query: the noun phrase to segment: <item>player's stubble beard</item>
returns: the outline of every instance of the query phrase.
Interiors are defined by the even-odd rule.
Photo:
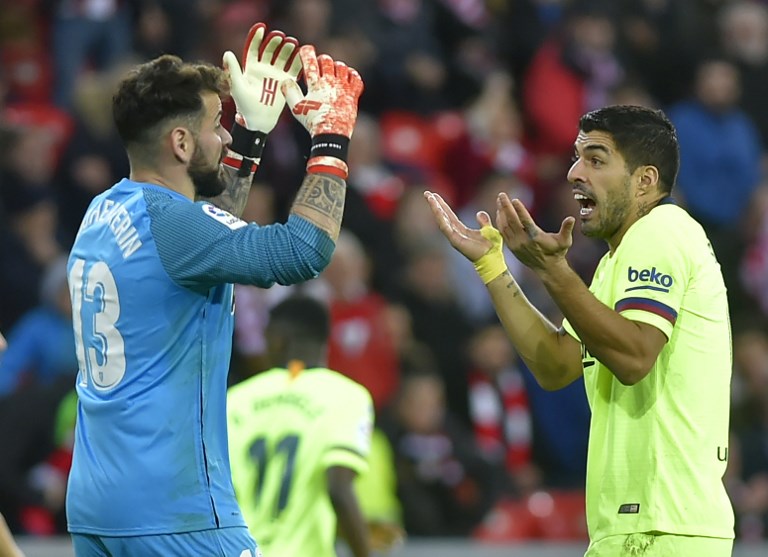
[[[607,240],[613,237],[624,224],[631,211],[631,179],[627,175],[621,187],[609,189],[604,199],[599,200],[598,219],[582,223],[582,233],[586,236]]]
[[[221,160],[217,161],[214,166],[209,163],[198,143],[196,143],[194,152],[187,171],[189,176],[193,183],[195,189],[196,197],[212,198],[221,194],[226,188],[226,177],[220,164]]]

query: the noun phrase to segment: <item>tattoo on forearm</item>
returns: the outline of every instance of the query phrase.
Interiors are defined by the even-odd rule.
[[[343,182],[339,179],[324,175],[308,175],[297,195],[296,204],[304,204],[313,208],[322,214],[329,216],[334,220],[338,220],[342,218],[344,204],[345,190]]]
[[[197,199],[207,201],[220,208],[238,217],[242,216],[248,197],[249,191],[251,186],[252,176],[242,177],[237,175],[238,171],[230,166],[222,165],[221,171],[224,175],[224,180],[227,185],[222,193],[216,197],[210,198],[201,197]]]
[[[505,286],[507,290],[508,289],[513,290],[512,295],[514,297],[518,297],[521,291],[517,283],[507,270],[504,275],[508,276],[508,280]]]
[[[341,178],[324,174],[307,174],[294,202],[292,211],[302,216],[327,232],[335,240],[338,236],[344,210],[346,187],[345,183]]]

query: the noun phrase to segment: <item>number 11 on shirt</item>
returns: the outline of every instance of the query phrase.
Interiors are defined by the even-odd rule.
[[[251,444],[249,451],[251,457],[257,465],[257,483],[255,487],[256,500],[262,504],[262,494],[268,463],[280,453],[285,453],[285,466],[281,478],[278,495],[273,515],[275,520],[287,505],[290,492],[295,465],[295,459],[299,444],[299,435],[291,434],[283,437],[276,444],[273,455],[269,455],[266,437],[258,437]]]

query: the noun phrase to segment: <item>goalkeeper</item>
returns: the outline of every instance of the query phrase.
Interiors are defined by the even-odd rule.
[[[575,218],[567,217],[556,234],[539,229],[522,203],[499,193],[495,229],[487,213],[478,213],[479,230],[465,227],[437,194],[424,193],[440,227],[453,246],[475,264],[511,341],[542,387],[549,390],[562,388],[583,376],[592,413],[588,451],[586,498],[590,542],[587,557],[659,557],[678,556],[723,557],[732,555],[734,516],[722,479],[727,467],[731,361],[730,327],[727,298],[721,270],[704,231],[670,196],[679,166],[678,138],[672,125],[662,112],[639,107],[611,106],[582,116],[569,175],[583,234],[606,241],[609,250],[598,265],[589,289],[569,266],[565,256],[571,245]],[[504,242],[523,263],[537,274],[565,317],[562,328],[555,327],[529,303],[504,263],[501,251]]]
[[[76,388],[79,400],[72,465],[67,492],[68,525],[76,556],[182,556],[255,557],[260,552],[249,534],[234,495],[227,449],[226,392],[233,328],[233,282],[262,286],[297,283],[316,277],[329,262],[340,227],[345,202],[346,148],[353,130],[363,84],[356,71],[278,32],[256,23],[247,38],[241,64],[233,53],[224,54],[224,70],[207,64],[189,64],[167,54],[135,68],[121,83],[113,99],[113,116],[129,157],[131,175],[91,201],[69,257],[68,270],[79,371]],[[267,139],[287,101],[291,110],[312,135],[312,147],[305,177],[286,223],[263,227],[240,220],[254,172],[258,167]],[[230,134],[221,124],[221,99],[229,87],[237,108],[236,122]],[[306,99],[295,82],[302,68],[308,85]]]

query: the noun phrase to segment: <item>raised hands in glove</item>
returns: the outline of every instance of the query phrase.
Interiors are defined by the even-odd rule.
[[[285,100],[280,88],[280,83],[287,79],[295,81],[301,69],[301,61],[297,55],[298,41],[292,37],[288,37],[280,31],[274,30],[267,33],[265,23],[256,23],[250,30],[244,45],[242,70],[234,53],[228,51],[223,54],[223,63],[230,80],[231,94],[235,102],[238,114],[242,116],[244,127],[249,130],[267,133],[274,128],[285,105]]]
[[[257,165],[263,150],[265,137],[276,125],[285,104],[285,98],[280,87],[281,83],[286,80],[295,82],[301,70],[301,61],[298,56],[298,41],[292,37],[288,37],[282,32],[274,30],[268,33],[264,23],[256,23],[250,30],[245,42],[242,59],[243,63],[242,69],[234,53],[228,51],[223,54],[223,66],[229,77],[231,93],[238,113],[232,131],[233,141],[230,149],[235,153],[232,159],[244,158]]]
[[[358,101],[363,89],[363,83],[359,73],[342,62],[335,61],[328,55],[317,56],[313,46],[305,45],[298,50],[307,87],[306,96],[295,81],[283,81],[281,88],[293,115],[308,131],[312,139],[312,148],[307,166],[307,172],[322,172],[334,174],[343,178],[347,178],[348,170],[346,161],[349,142],[353,132],[358,110]]]

